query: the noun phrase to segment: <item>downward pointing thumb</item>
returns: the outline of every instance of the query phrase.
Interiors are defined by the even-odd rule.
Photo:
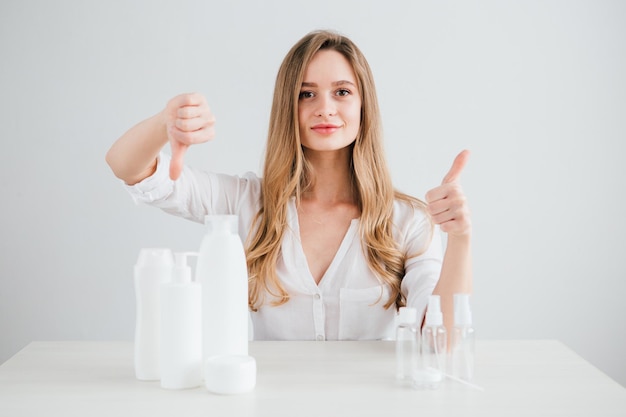
[[[169,175],[172,180],[177,180],[180,175],[182,171],[183,166],[184,156],[189,146],[173,140],[169,143],[171,144],[172,156],[170,163],[170,168]]]

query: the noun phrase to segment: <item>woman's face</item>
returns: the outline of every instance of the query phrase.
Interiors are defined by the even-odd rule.
[[[321,151],[331,151],[341,149],[351,144],[356,138],[360,127],[361,109],[361,99],[357,86],[356,77],[353,69],[348,60],[339,52],[329,49],[325,49],[317,52],[306,68],[300,93],[298,107],[299,127],[302,145],[310,150]]]

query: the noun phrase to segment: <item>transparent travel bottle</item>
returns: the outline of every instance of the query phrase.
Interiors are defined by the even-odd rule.
[[[134,363],[136,378],[140,380],[160,380],[160,342],[161,318],[160,314],[161,304],[161,284],[170,280],[174,263],[173,256],[170,249],[156,248],[145,248],[140,251],[138,259],[134,267],[134,279],[136,302],[136,321],[134,347]]]
[[[430,295],[424,326],[421,335],[420,353],[414,377],[414,386],[417,388],[437,389],[443,380],[446,370],[447,342],[447,331],[443,324],[443,316],[441,311],[440,296],[436,295]]]
[[[418,344],[419,334],[417,328],[417,312],[415,308],[409,307],[401,307],[398,312],[396,330],[396,380],[403,383],[411,383],[413,376],[413,372],[415,368],[419,345]]]
[[[472,317],[469,300],[469,294],[454,294],[454,326],[451,341],[451,374],[455,377],[470,382],[474,380],[474,354],[475,336],[474,329],[472,325]]]

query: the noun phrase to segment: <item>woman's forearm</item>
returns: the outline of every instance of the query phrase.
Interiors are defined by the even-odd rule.
[[[141,122],[130,129],[113,144],[106,156],[106,161],[113,171],[116,176],[130,185],[136,184],[154,173],[156,166],[157,157],[162,148],[168,143],[167,130],[163,115],[160,113]]]

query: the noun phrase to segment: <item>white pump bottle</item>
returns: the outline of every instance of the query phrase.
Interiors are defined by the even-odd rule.
[[[171,281],[161,285],[161,387],[169,389],[182,389],[200,386],[202,382],[202,362],[201,287],[199,283],[192,280],[191,268],[187,265],[187,257],[199,255],[194,252],[175,253],[175,264]]]
[[[140,251],[139,256],[134,268],[134,278],[136,302],[136,320],[134,350],[134,363],[136,378],[140,380],[160,380],[160,337],[161,323],[160,318],[161,284],[170,280],[174,263],[171,249],[155,248],[145,248]]]

